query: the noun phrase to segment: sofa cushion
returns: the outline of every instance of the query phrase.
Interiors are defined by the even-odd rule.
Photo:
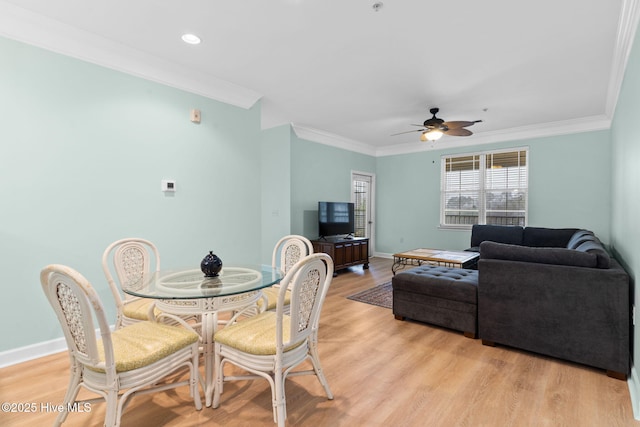
[[[566,248],[568,242],[578,229],[572,228],[560,229],[537,227],[526,227],[523,231],[522,245],[533,247],[559,247]]]
[[[531,247],[515,245],[509,245],[492,242],[483,242],[480,246],[480,259],[494,259],[559,265],[563,265],[594,268],[598,266],[597,254],[584,251],[580,251],[563,248],[539,247]]]
[[[575,249],[582,243],[586,241],[596,241],[597,239],[593,233],[593,232],[586,230],[577,230],[567,244],[567,249]]]
[[[472,248],[477,247],[484,241],[490,241],[509,244],[522,244],[523,240],[523,227],[519,226],[507,226],[485,225],[479,225],[477,224],[472,226],[471,245]]]
[[[426,295],[447,300],[463,302],[476,305],[477,300],[478,270],[461,269],[442,266],[428,265],[424,265],[419,267],[399,273],[393,277],[392,284],[394,291],[402,291]]]
[[[610,267],[610,259],[609,255],[596,237],[596,241],[586,241],[580,244],[575,250],[577,252],[583,252],[597,256],[596,257],[597,263],[597,267],[606,269]]]

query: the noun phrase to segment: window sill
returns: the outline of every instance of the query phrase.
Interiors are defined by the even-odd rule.
[[[444,224],[440,224],[437,228],[441,230],[454,231],[469,231],[471,230],[473,225],[471,224],[462,225]]]

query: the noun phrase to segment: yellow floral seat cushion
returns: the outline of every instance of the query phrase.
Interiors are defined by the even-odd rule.
[[[226,327],[219,331],[214,336],[214,341],[250,354],[259,355],[276,355],[276,313],[272,311],[267,311],[260,314]],[[290,316],[284,314],[283,321],[283,342],[289,341]],[[302,344],[304,341],[290,345],[284,349],[286,351],[290,350]]]
[[[268,302],[266,310],[271,310],[275,309],[277,301],[280,288],[272,286],[263,290],[263,295],[267,297]],[[289,305],[291,298],[291,292],[287,289],[285,296],[285,305]],[[264,303],[262,299],[257,302],[261,309],[263,303]]]
[[[111,334],[116,368],[116,372],[125,372],[147,366],[200,340],[198,334],[183,327],[146,321],[130,325],[115,331]],[[101,363],[105,361],[104,349],[100,341],[97,346]],[[104,369],[95,368],[91,370],[104,373]]]
[[[123,307],[123,315],[128,318],[140,320],[149,320],[148,313],[150,305],[155,302],[152,300],[141,298],[125,303]],[[156,308],[154,308],[154,312],[157,316],[161,312]]]

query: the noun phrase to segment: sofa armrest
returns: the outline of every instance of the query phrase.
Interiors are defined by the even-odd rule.
[[[479,262],[478,315],[479,335],[481,339],[625,374],[629,374],[629,277],[616,261],[612,260],[610,269],[592,268],[481,258]]]

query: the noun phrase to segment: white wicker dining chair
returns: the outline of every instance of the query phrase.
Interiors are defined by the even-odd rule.
[[[334,399],[320,364],[317,344],[320,313],[333,276],[333,260],[325,253],[317,253],[305,257],[289,269],[281,284],[275,311],[266,311],[221,329],[214,335],[215,349],[216,384],[214,392],[213,408],[219,407],[224,383],[228,381],[265,378],[271,386],[275,422],[280,426],[284,426],[286,416],[285,378],[291,376],[315,374],[330,399]],[[247,371],[248,375],[225,375],[225,363],[230,363]],[[306,360],[311,360],[313,370],[292,370]],[[290,315],[285,314],[285,293],[291,291]]]
[[[53,425],[60,426],[67,417],[69,408],[74,408],[79,390],[83,387],[101,396],[107,403],[104,426],[119,426],[122,414],[130,398],[137,394],[143,394],[188,385],[197,411],[202,408],[198,385],[199,336],[181,319],[168,315],[173,322],[182,324],[175,326],[155,321],[141,321],[111,332],[101,301],[92,286],[81,274],[69,267],[61,265],[49,265],[42,270],[40,278],[43,289],[61,324],[69,351],[71,366],[70,382],[62,405],[62,410]],[[169,383],[161,381],[167,376],[185,369],[189,371],[189,380],[174,381],[175,377]],[[96,334],[96,321],[100,335]]]
[[[280,239],[274,247],[272,255],[272,267],[280,269],[285,274],[302,258],[313,253],[313,246],[310,240],[303,236],[297,235],[287,235]],[[278,284],[263,290],[263,300],[266,304],[265,310],[271,310],[275,309],[280,285]],[[289,304],[290,296],[288,292],[285,299],[287,305]]]
[[[149,320],[148,312],[155,303],[151,300],[137,297],[122,293],[122,287],[124,283],[129,287],[142,286],[149,275],[160,270],[160,259],[159,252],[154,244],[147,240],[139,238],[126,238],[114,242],[105,249],[102,259],[102,267],[116,303],[117,311],[116,330],[120,327],[144,320]]]

